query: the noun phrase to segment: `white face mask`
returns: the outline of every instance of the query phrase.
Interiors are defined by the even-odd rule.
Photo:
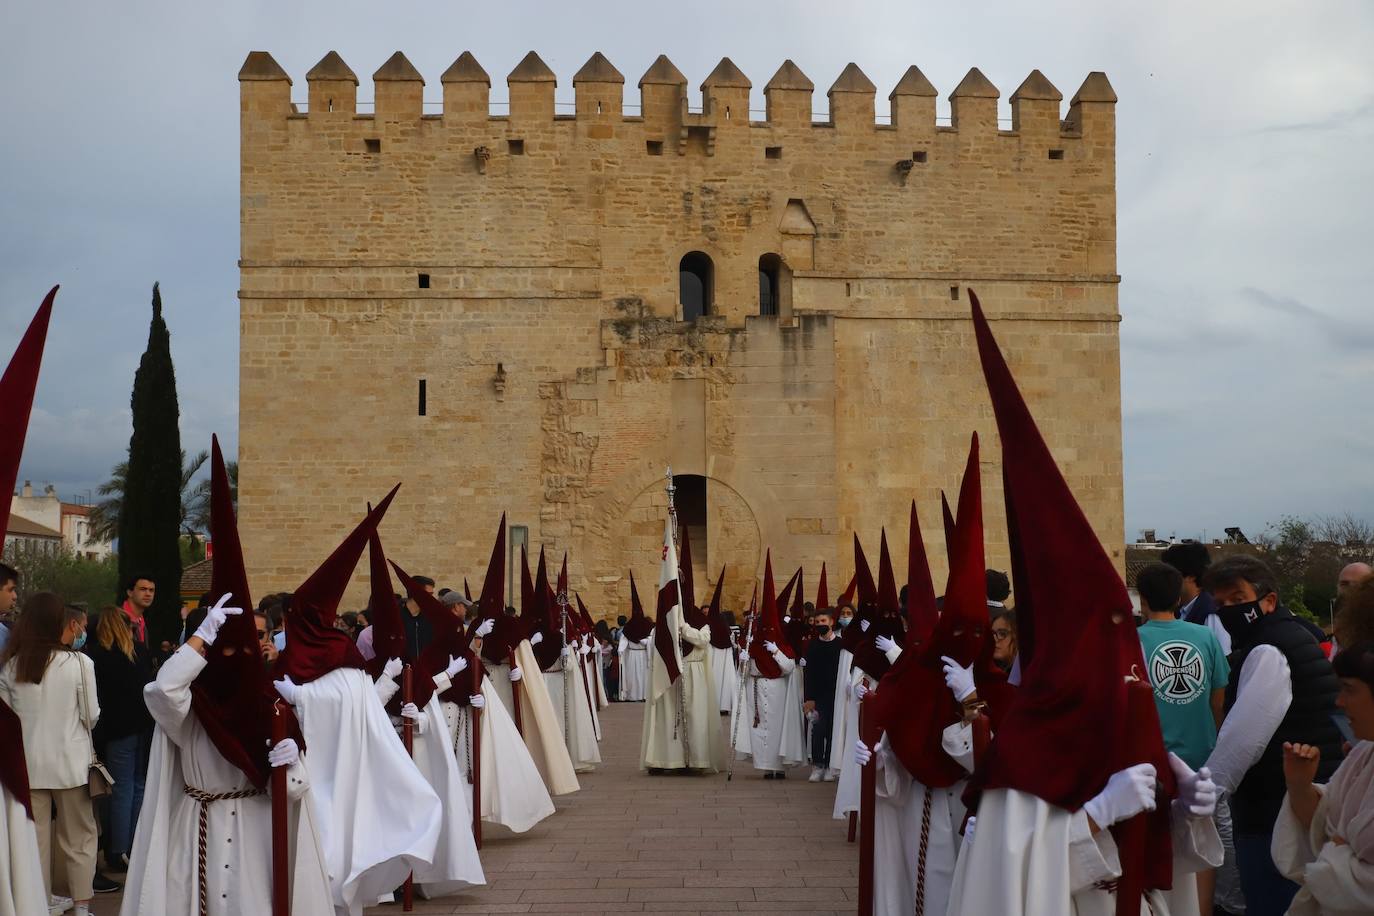
[[[852,617],[841,617],[839,620],[839,624],[842,628],[847,626],[851,623],[853,618]]]

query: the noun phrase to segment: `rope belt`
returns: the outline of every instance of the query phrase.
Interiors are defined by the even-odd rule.
[[[915,916],[925,916],[925,879],[930,831],[932,799],[933,790],[927,786],[924,793],[921,826],[915,894]]]
[[[199,916],[208,916],[207,861],[208,812],[210,803],[227,800],[236,800],[259,796],[266,793],[254,788],[224,793],[211,793],[184,783],[183,788],[185,795],[199,803],[198,826],[198,862],[197,871],[199,891]]]

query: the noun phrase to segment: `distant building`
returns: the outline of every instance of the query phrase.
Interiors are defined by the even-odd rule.
[[[200,605],[200,596],[210,590],[213,570],[213,558],[208,558],[183,568],[180,589],[180,597],[183,607],[194,609]]]
[[[35,494],[31,481],[25,481],[23,487],[14,497],[12,508],[14,514],[44,528],[58,532],[61,543],[72,552],[93,560],[98,560],[110,555],[113,549],[111,542],[94,540],[90,533],[90,506],[63,502],[52,485],[47,485],[41,494]]]
[[[63,541],[61,532],[37,523],[11,512],[4,540],[5,554],[11,556],[15,550],[28,553],[37,552],[52,554],[60,551]]]

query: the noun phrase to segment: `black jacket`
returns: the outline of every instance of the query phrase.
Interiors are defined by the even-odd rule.
[[[101,715],[92,733],[99,747],[110,740],[137,734],[151,733],[153,721],[147,709],[142,690],[154,678],[151,655],[147,647],[134,641],[135,656],[133,662],[114,644],[107,650],[93,639],[88,639],[85,651],[93,662],[96,678],[95,687]]]
[[[827,710],[833,708],[838,673],[840,652],[842,648],[841,640],[837,637],[828,641],[817,638],[812,640],[805,655],[806,665],[804,669],[804,700],[814,701],[818,707]]]

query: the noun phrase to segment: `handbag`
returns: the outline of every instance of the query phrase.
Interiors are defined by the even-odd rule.
[[[78,657],[77,662],[82,678],[82,696],[85,713],[84,721],[91,749],[91,758],[88,770],[88,793],[93,800],[110,796],[115,781],[96,753],[90,722],[89,692],[84,665]]]

